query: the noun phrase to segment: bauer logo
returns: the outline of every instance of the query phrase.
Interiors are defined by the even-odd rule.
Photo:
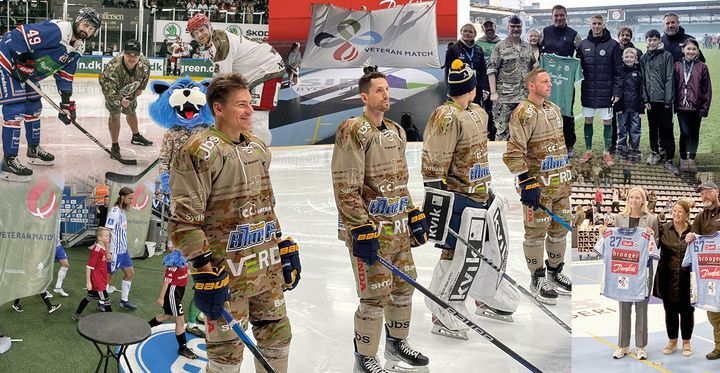
[[[205,340],[186,333],[187,341],[187,347],[191,349],[197,354],[198,358],[193,360],[177,355],[177,343],[174,332],[175,323],[165,323],[153,328],[150,336],[145,340],[137,344],[129,346],[126,353],[129,362],[121,361],[121,372],[136,372],[148,373],[163,372],[188,373],[205,372],[205,368],[208,361],[207,356]]]
[[[235,230],[230,233],[226,250],[228,252],[237,251],[256,246],[272,240],[278,233],[276,223],[272,221],[238,225]]]
[[[50,183],[49,178],[40,178],[30,190],[26,197],[26,206],[29,212],[34,216],[45,219],[54,214],[58,207],[60,202],[58,196],[62,194],[59,189]]]

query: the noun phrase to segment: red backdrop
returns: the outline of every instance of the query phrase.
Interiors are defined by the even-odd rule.
[[[391,0],[270,0],[269,5],[269,40],[271,44],[285,43],[297,41],[303,42],[307,40],[307,36],[310,25],[311,11],[311,3],[330,3],[342,7],[358,10],[364,5],[370,10],[387,8]],[[436,8],[438,33],[438,39],[455,39],[457,35],[457,0],[437,0]],[[395,0],[396,5],[403,5],[418,0]]]

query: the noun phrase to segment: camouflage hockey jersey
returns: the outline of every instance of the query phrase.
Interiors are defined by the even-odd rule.
[[[408,211],[414,208],[407,188],[408,176],[407,162],[405,157],[406,139],[404,130],[397,123],[385,118],[381,126],[376,126],[364,115],[348,119],[340,124],[336,132],[336,139],[332,159],[332,177],[335,200],[341,222],[346,229],[344,236],[346,243],[351,247],[350,229],[371,222],[380,227],[380,253],[391,253],[409,248],[410,242],[407,227]]]
[[[518,103],[524,100],[527,96],[527,91],[523,82],[524,77],[532,68],[536,61],[533,54],[531,46],[527,42],[513,43],[507,38],[497,43],[491,54],[487,72],[489,74],[495,74],[496,78],[496,91],[500,102],[504,104],[511,103]]]
[[[231,288],[234,295],[249,297],[282,285],[281,261],[277,245],[281,236],[281,229],[274,211],[274,197],[269,175],[271,154],[261,140],[249,133],[242,133],[240,143],[236,143],[214,127],[207,130],[193,135],[173,159],[170,181],[172,194],[169,233],[171,239],[187,258],[193,258],[208,250],[213,252],[213,266],[224,265],[231,278]]]
[[[472,102],[466,111],[454,102],[450,101],[438,107],[432,114],[424,133],[421,173],[425,182],[438,181],[444,179],[448,190],[459,193],[480,202],[487,201],[491,177],[489,167],[487,149],[487,130],[488,114],[478,105]]]
[[[542,185],[543,194],[548,193],[554,196],[567,196],[570,192],[572,171],[564,141],[562,116],[559,107],[545,99],[541,108],[529,100],[523,100],[512,114],[509,125],[510,129],[510,138],[507,143],[507,149],[502,159],[511,172],[516,175],[528,172],[529,176],[535,176]]]
[[[161,174],[170,170],[173,157],[178,154],[183,145],[185,144],[192,135],[203,131],[207,129],[208,125],[199,125],[191,129],[188,129],[182,126],[178,126],[171,128],[165,133],[160,153],[159,172]]]
[[[137,91],[143,91],[146,87],[149,81],[150,73],[150,64],[146,56],[140,55],[138,63],[133,71],[130,71],[124,66],[122,53],[110,60],[105,66],[99,77],[99,82],[106,100],[109,104],[120,106],[121,99],[125,97],[131,99],[135,99]]]

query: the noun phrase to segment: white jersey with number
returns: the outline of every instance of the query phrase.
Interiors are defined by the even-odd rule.
[[[241,73],[246,80],[253,86],[260,81],[264,81],[266,76],[280,74],[284,72],[283,58],[268,43],[259,43],[223,30],[213,30],[211,46],[205,52],[205,57],[212,59],[214,66],[214,74],[236,72]]]
[[[696,283],[697,299],[696,306],[705,310],[715,312],[720,312],[720,283],[720,232],[715,232],[715,234],[698,236],[687,248],[682,264],[683,268],[691,266]]]
[[[603,256],[605,264],[603,280],[601,287],[603,295],[611,299],[626,302],[636,302],[644,300],[649,294],[648,278],[649,274],[648,267],[651,258],[657,259],[658,255],[654,239],[644,228],[611,228],[606,231],[601,239],[596,243],[595,250]]]
[[[123,254],[127,252],[127,221],[125,212],[119,206],[114,206],[108,213],[105,227],[112,229],[112,235],[110,245],[110,249],[114,259],[118,254]]]

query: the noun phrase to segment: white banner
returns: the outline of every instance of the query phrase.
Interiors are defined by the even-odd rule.
[[[367,65],[376,65],[384,67],[423,68],[440,68],[438,54],[436,18],[436,2],[432,1],[407,4],[391,8],[372,11],[354,11],[327,4],[313,4],[311,25],[302,64],[306,68],[338,68],[361,67]]]
[[[180,36],[184,42],[189,43],[193,39],[187,31],[187,21],[175,21],[155,20],[154,42],[161,43],[166,39],[171,41],[175,41],[176,37]],[[266,24],[246,24],[230,23],[212,22],[213,29],[224,29],[237,35],[242,35],[251,40],[259,42],[266,42],[269,34],[269,26]]]

